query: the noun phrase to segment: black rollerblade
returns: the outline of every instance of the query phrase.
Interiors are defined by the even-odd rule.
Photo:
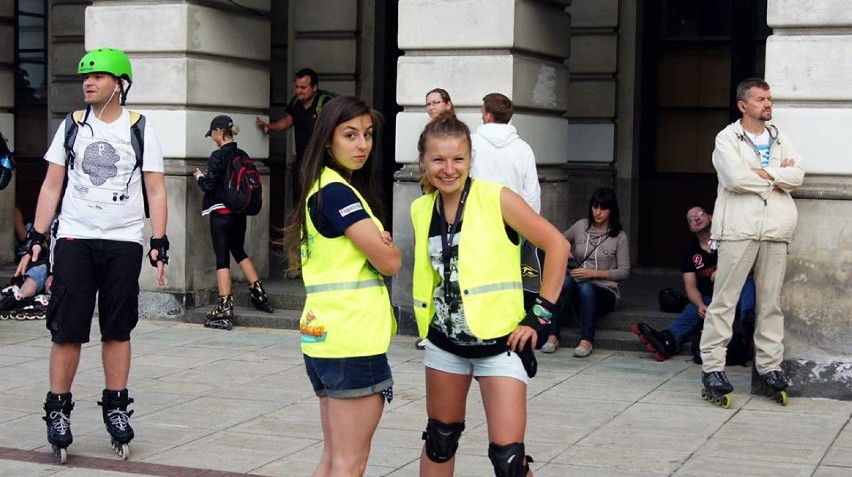
[[[783,406],[787,406],[788,400],[786,390],[788,384],[783,372],[775,370],[777,371],[771,371],[765,374],[761,375],[761,377],[766,385],[766,395]]]
[[[129,423],[129,419],[132,415],[134,411],[127,411],[127,406],[135,401],[131,398],[129,398],[127,389],[119,391],[111,391],[104,388],[102,396],[102,401],[98,401],[98,405],[102,406],[103,418],[107,431],[111,437],[111,444],[114,450],[122,459],[127,460],[130,455],[129,443],[134,437],[134,433]]]
[[[702,380],[704,387],[701,393],[703,399],[718,405],[726,409],[731,409],[733,402],[730,394],[733,390],[733,387],[723,370],[709,373],[702,372]]]
[[[67,463],[67,448],[73,441],[73,437],[70,426],[70,414],[74,407],[71,393],[66,393],[56,394],[48,392],[45,400],[44,409],[46,414],[43,418],[47,426],[47,440],[51,444],[53,452],[60,460],[61,465]]]
[[[9,318],[19,320],[26,320],[45,319],[49,302],[49,295],[42,294],[31,298],[25,298],[18,302],[18,307],[10,311]]]
[[[214,309],[207,313],[207,317],[204,324],[205,327],[218,329],[231,330],[233,327],[234,311],[234,307],[231,295],[219,297],[219,302]]]
[[[656,361],[660,362],[664,361],[677,353],[678,349],[674,336],[669,330],[659,332],[646,323],[640,322],[631,327],[632,332],[638,336],[640,340],[653,355]]]
[[[12,319],[16,310],[20,307],[21,301],[19,289],[15,284],[2,289],[0,292],[0,319],[6,320],[7,319]]]
[[[268,297],[268,296],[261,283],[259,280],[249,285],[250,299],[256,308],[256,309],[270,313],[274,313],[274,308]]]

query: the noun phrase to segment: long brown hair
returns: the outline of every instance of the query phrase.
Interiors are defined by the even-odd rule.
[[[437,116],[426,125],[419,138],[418,143],[419,161],[423,161],[426,150],[426,144],[429,138],[435,136],[463,136],[467,143],[468,154],[472,161],[470,130],[467,125],[462,121],[457,118],[455,114],[449,111],[445,111]],[[424,169],[421,163],[419,180],[423,191],[427,193],[435,192],[436,188],[426,177]]]
[[[376,179],[380,163],[382,118],[379,113],[373,110],[360,98],[353,96],[340,96],[329,100],[324,106],[318,118],[312,135],[305,152],[301,167],[301,186],[300,199],[291,212],[284,230],[284,246],[289,269],[299,269],[301,262],[301,245],[307,241],[307,222],[306,207],[309,191],[320,178],[324,168],[329,167],[341,174],[363,196],[375,216],[383,221],[385,209],[379,199],[379,189]],[[334,131],[338,125],[363,115],[370,115],[373,123],[373,142],[371,150],[364,167],[358,170],[351,171],[341,166],[330,154],[330,146],[334,138]],[[322,199],[322,183],[316,195],[317,209],[321,209]]]

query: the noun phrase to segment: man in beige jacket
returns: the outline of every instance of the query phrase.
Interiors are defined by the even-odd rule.
[[[804,175],[801,161],[790,140],[774,126],[766,124],[772,117],[772,99],[769,85],[761,79],[749,78],[737,85],[737,104],[743,118],[729,125],[717,135],[712,159],[719,181],[711,238],[714,245],[718,247],[718,263],[712,301],[707,310],[701,341],[704,394],[727,408],[731,398],[724,396],[734,390],[724,373],[726,347],[732,335],[732,324],[740,292],[752,266],[757,289],[756,324],[754,335],[756,369],[770,388],[780,394],[788,385],[781,369],[784,327],[780,301],[780,294],[786,270],[788,244],[792,239],[797,220],[797,210],[790,192],[802,184]]]

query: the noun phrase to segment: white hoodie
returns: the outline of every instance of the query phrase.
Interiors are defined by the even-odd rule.
[[[523,197],[526,202],[539,214],[541,206],[541,192],[539,184],[534,153],[529,145],[519,137],[514,126],[508,124],[489,123],[479,126],[471,136],[473,155],[471,171],[472,177],[503,184]]]

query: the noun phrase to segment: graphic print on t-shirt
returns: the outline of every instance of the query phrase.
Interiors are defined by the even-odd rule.
[[[130,197],[127,188],[127,183],[119,178],[120,170],[125,166],[120,166],[121,155],[112,144],[101,140],[97,140],[84,147],[82,158],[77,159],[78,180],[70,184],[74,197],[88,202],[88,206],[101,209],[103,204],[124,205]]]
[[[95,186],[101,186],[110,178],[116,176],[118,169],[116,165],[120,158],[113,146],[108,143],[102,141],[98,141],[86,147],[83,160],[81,165],[84,172]]]

